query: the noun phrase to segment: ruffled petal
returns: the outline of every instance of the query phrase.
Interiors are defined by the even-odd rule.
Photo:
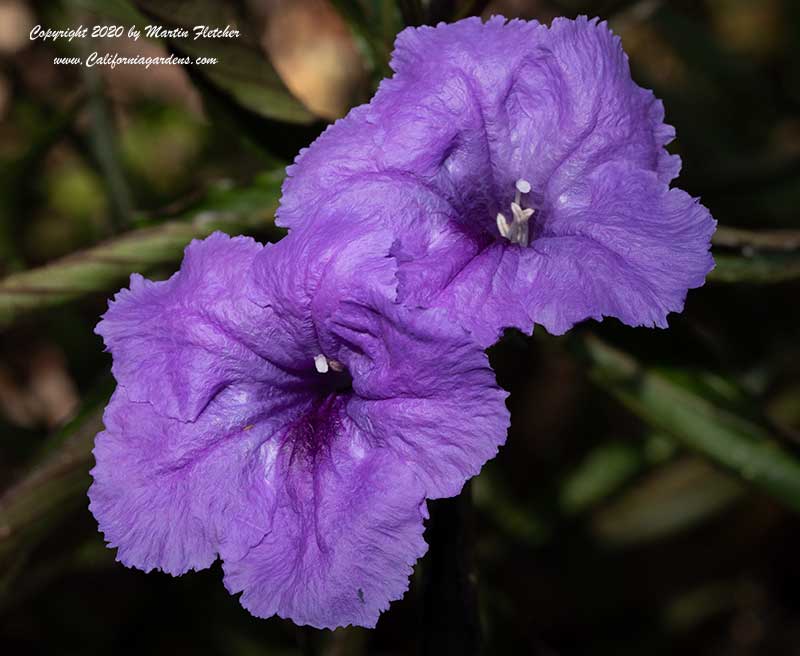
[[[254,267],[259,289],[258,303],[269,307],[278,301],[280,280],[300,278],[310,283],[291,292],[295,307],[308,307],[305,329],[314,345],[305,356],[310,363],[314,351],[340,364],[352,379],[354,395],[347,410],[363,431],[399,455],[399,461],[418,473],[430,498],[457,495],[468,478],[476,474],[504,442],[510,418],[504,403],[507,394],[498,388],[486,354],[471,334],[443,310],[422,310],[404,307],[393,302],[395,259],[387,255],[393,246],[392,234],[384,230],[371,231],[343,220],[337,222],[314,224],[293,231],[288,238],[262,253]]]
[[[181,269],[168,280],[155,283],[134,273],[129,288],[119,292],[96,329],[113,355],[113,373],[132,401],[151,403],[159,412],[183,420],[194,420],[218,391],[233,381],[274,380],[279,374],[271,364],[254,352],[253,343],[260,343],[259,323],[256,316],[260,309],[248,300],[252,284],[248,271],[253,260],[263,247],[252,239],[215,233],[203,241],[193,241],[187,248]]]
[[[654,199],[632,199],[628,214],[651,202],[657,206],[667,184],[679,171],[680,161],[663,148],[675,134],[664,122],[663,106],[651,93],[632,82],[626,54],[606,24],[584,18],[573,21],[557,18],[549,29],[535,22],[511,21],[496,17],[485,23],[475,18],[448,25],[407,29],[398,38],[393,59],[394,77],[384,81],[374,99],[334,125],[290,166],[278,217],[289,227],[333,225],[346,221],[359,225],[365,233],[387,228],[395,235],[391,251],[398,263],[398,301],[410,307],[438,307],[473,333],[483,347],[492,344],[507,326],[529,332],[535,320],[561,332],[570,324],[566,316],[599,317],[610,313],[633,325],[663,325],[665,313],[681,307],[687,288],[700,284],[692,271],[683,276],[680,252],[672,288],[628,295],[635,307],[589,294],[575,280],[574,266],[560,273],[551,267],[555,256],[541,258],[537,252],[553,253],[560,247],[551,241],[521,249],[498,236],[496,213],[508,213],[518,179],[526,179],[533,187],[523,202],[535,210],[530,229],[535,238],[548,236],[567,199],[578,195],[611,164],[653,183],[639,186]],[[708,216],[688,209],[684,239],[698,238],[698,243],[682,245],[693,253],[707,253]],[[634,239],[649,239],[642,231],[653,227],[651,242],[672,229],[647,219],[630,236]],[[558,298],[560,293],[564,310],[546,309],[532,299]],[[592,309],[591,297],[601,304]]]
[[[486,355],[467,332],[457,327],[444,312],[409,310],[388,303],[369,308],[355,304],[342,305],[337,314],[322,321],[329,338],[343,344],[338,355],[352,373],[355,394],[348,407],[349,416],[379,443],[396,453],[401,462],[420,476],[428,498],[456,496],[469,478],[477,474],[505,441],[509,422],[509,413],[504,403],[507,393],[498,387]]]
[[[142,401],[128,392],[135,380],[123,366],[119,389],[106,414],[106,431],[98,437],[90,507],[121,562],[146,569],[157,567],[175,574],[209,565],[218,553],[223,558],[229,590],[242,592],[242,604],[257,616],[280,615],[301,623],[330,628],[350,623],[373,627],[380,612],[405,592],[413,563],[426,549],[422,539],[425,497],[456,494],[505,439],[509,416],[485,355],[467,332],[439,312],[406,309],[395,304],[397,260],[391,255],[396,236],[387,229],[364,230],[361,222],[344,221],[293,230],[288,238],[241,259],[247,270],[235,278],[193,277],[194,295],[179,283],[195,264],[188,258],[165,300],[145,294],[127,300],[122,316],[112,316],[111,344],[113,355],[165,367],[164,374],[191,382],[202,392],[178,398],[177,410],[194,410],[184,422],[161,412],[155,399]],[[148,353],[145,346],[158,349],[158,319],[175,313],[197,323],[203,341],[174,322],[178,357]],[[236,342],[254,369],[227,360],[226,341],[206,338],[204,298],[212,299],[214,328],[224,324],[223,336]],[[188,372],[169,368],[203,347],[208,352],[208,366]],[[218,283],[231,288],[229,302],[207,291]],[[329,359],[325,372],[315,362],[320,354]],[[137,326],[144,326],[146,339],[138,341]],[[465,421],[463,403],[474,407]],[[212,371],[215,356],[222,372]],[[138,304],[153,302],[154,312]]]
[[[561,198],[559,206],[537,226],[538,234],[529,250],[524,251],[515,286],[524,292],[522,299],[535,321],[544,325],[552,334],[561,334],[582,319],[612,316],[631,326],[667,327],[667,313],[682,311],[688,289],[700,287],[714,264],[709,248],[716,223],[703,205],[680,189],[670,189],[653,174],[622,164],[609,164],[596,170],[583,184]]]
[[[294,438],[275,446],[267,475],[276,482],[277,501],[270,533],[242,558],[224,561],[225,585],[231,593],[242,592],[241,604],[257,617],[280,616],[301,624],[330,629],[350,624],[374,628],[380,613],[405,593],[414,563],[428,548],[422,537],[425,514],[424,491],[413,472],[403,467],[390,450],[376,447],[373,439],[360,431],[349,419],[342,404],[334,400],[335,406],[324,411],[326,425],[334,421],[338,430],[321,444],[312,439],[299,444]],[[307,437],[322,429],[311,417],[303,427]]]
[[[241,557],[271,529],[275,492],[263,475],[268,452],[263,446],[303,409],[303,398],[289,393],[264,393],[259,386],[238,383],[219,393],[194,423],[186,423],[158,414],[151,404],[133,401],[124,387],[118,387],[104,414],[105,431],[97,435],[94,452],[96,464],[91,473],[95,480],[89,491],[90,507],[109,546],[118,548],[117,559],[126,565],[149,571],[156,568],[174,575],[211,566],[219,553],[224,557]]]
[[[655,172],[668,183],[680,170],[680,160],[663,149],[674,137],[674,129],[664,124],[663,104],[632,81],[626,55],[606,24],[584,18],[573,21],[557,18],[549,29],[537,23],[495,17],[483,24],[477,17],[446,25],[405,29],[398,37],[391,64],[396,74],[383,82],[370,104],[357,108],[330,128],[290,166],[278,215],[281,224],[292,228],[308,221],[347,187],[379,173],[410,177],[448,201],[456,209],[456,219],[478,232],[493,232],[495,213],[507,210],[517,178],[531,181],[536,199],[557,194],[600,164],[620,159]]]
[[[406,293],[401,296],[403,302],[438,308],[446,313],[452,323],[463,326],[481,346],[488,347],[497,342],[505,328],[516,328],[525,333],[530,333],[534,322],[530,309],[523,300],[523,296],[530,283],[525,278],[533,272],[525,270],[528,265],[524,249],[494,242],[479,251],[454,273],[445,286],[430,294],[430,286],[414,277],[415,272],[432,260],[444,258],[434,251],[414,263],[416,267],[401,267],[398,276],[401,282],[401,289]]]
[[[314,358],[320,355],[336,357],[321,341],[314,316],[331,313],[345,299],[367,301],[374,296],[391,299],[396,298],[396,262],[389,254],[392,238],[390,231],[356,228],[345,219],[336,223],[330,222],[303,227],[276,244],[269,244],[255,260],[252,268],[253,286],[248,300],[261,311],[259,318],[268,358],[286,370],[313,367]]]

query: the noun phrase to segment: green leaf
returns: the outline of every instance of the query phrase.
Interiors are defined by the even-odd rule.
[[[722,283],[749,283],[766,284],[783,282],[800,278],[800,253],[778,253],[762,254],[754,253],[750,255],[739,255],[715,254],[715,268],[708,276],[709,282]]]
[[[591,508],[614,494],[652,465],[663,462],[674,454],[675,446],[671,440],[660,435],[653,435],[645,442],[637,444],[624,442],[611,442],[601,445],[590,451],[574,470],[566,475],[560,490],[560,506],[566,515],[575,515]]]
[[[547,541],[552,535],[552,530],[545,517],[525,505],[518,503],[503,481],[502,474],[497,474],[492,467],[485,467],[480,476],[473,480],[473,497],[476,507],[483,513],[503,532],[529,546],[538,546]]]
[[[774,230],[756,231],[725,227],[719,227],[713,238],[716,266],[709,276],[710,281],[728,283],[750,282],[755,283],[773,283],[800,278],[800,231],[786,230]]]
[[[714,246],[721,247],[736,248],[744,250],[756,250],[780,252],[795,252],[800,251],[800,231],[794,230],[767,230],[759,231],[719,226],[713,237]]]
[[[244,189],[222,188],[212,192],[206,200],[178,219],[132,231],[83,251],[78,252],[39,268],[13,274],[0,281],[0,329],[27,312],[55,306],[95,293],[107,293],[123,282],[133,272],[145,272],[155,267],[179,260],[185,247],[192,239],[206,237],[217,229],[232,234],[251,231],[268,234],[273,229],[273,219],[280,192],[283,171],[265,176],[254,185]]]
[[[716,470],[713,466],[696,458],[684,458],[655,471],[612,503],[595,514],[592,519],[592,532],[607,545],[626,546],[660,539],[691,528],[724,509],[742,496],[743,491],[741,483],[731,476]]]
[[[465,18],[466,17],[479,15],[486,9],[489,4],[489,0],[430,0],[428,7],[428,16],[427,21],[429,25],[434,25],[441,21],[450,22]]]
[[[402,28],[401,17],[393,0],[374,0],[367,4],[358,0],[332,0],[333,5],[350,29],[357,47],[362,55],[366,68],[370,73],[374,85],[391,72],[388,65],[389,57],[396,33]]]
[[[29,548],[42,534],[46,533],[50,525],[65,513],[65,508],[76,507],[88,487],[92,445],[96,434],[102,429],[102,413],[113,386],[111,377],[107,375],[87,398],[76,418],[48,439],[42,452],[26,474],[0,495],[0,564],[12,558],[20,551]]]
[[[426,22],[426,15],[420,0],[396,0],[397,4],[406,26],[420,26]]]
[[[195,57],[212,57],[218,60],[217,64],[189,66],[191,70],[248,111],[268,119],[308,125],[317,119],[288,89],[259,45],[258,35],[248,31],[247,17],[238,12],[234,3],[220,3],[213,0],[135,0],[136,7],[164,27],[181,27],[190,30],[189,38],[168,39],[170,47],[178,53]],[[228,25],[240,31],[238,38],[202,38],[195,41],[192,29],[198,25],[221,27]]]
[[[317,119],[301,102],[292,96],[275,70],[262,52],[254,46],[220,40],[199,40],[197,41],[182,41],[174,44],[175,49],[194,57],[212,57],[218,60],[218,64],[205,66],[194,66],[195,70],[212,84],[232,97],[242,106],[250,111],[263,117],[292,123],[311,124]]]
[[[800,511],[800,461],[780,446],[766,428],[736,414],[732,410],[721,407],[690,388],[673,381],[660,370],[643,366],[633,358],[593,337],[588,337],[584,342],[584,351],[591,365],[589,373],[593,380],[656,429],[667,434],[748,482],[759,487],[793,509]]]

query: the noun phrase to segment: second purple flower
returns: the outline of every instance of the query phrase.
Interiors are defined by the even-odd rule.
[[[293,228],[315,222],[361,221],[365,232],[388,226],[395,234],[393,253],[399,262],[399,300],[411,306],[439,307],[472,331],[484,346],[495,342],[505,326],[529,332],[535,322],[560,335],[581,319],[613,316],[630,325],[666,327],[667,313],[682,310],[687,290],[701,285],[714,263],[708,250],[715,223],[706,209],[686,193],[668,186],[680,169],[680,160],[665,150],[675,131],[665,123],[662,102],[633,82],[619,39],[598,21],[556,19],[551,26],[493,16],[486,24],[475,18],[433,28],[407,29],[399,35],[391,63],[396,75],[382,83],[374,99],[331,127],[290,166],[278,217],[282,225]]]

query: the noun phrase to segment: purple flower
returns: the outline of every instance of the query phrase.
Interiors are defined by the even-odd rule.
[[[374,627],[380,612],[406,591],[413,564],[427,549],[422,537],[425,499],[455,495],[504,440],[509,417],[486,356],[462,328],[453,328],[440,311],[412,311],[394,304],[396,263],[388,254],[393,236],[380,230],[351,238],[340,224],[335,230],[298,231],[278,244],[263,246],[250,239],[217,234],[188,246],[181,270],[165,282],[152,282],[134,274],[129,290],[120,291],[97,329],[113,356],[118,387],[105,413],[105,429],[96,440],[90,508],[121,563],[147,571],[157,568],[174,575],[210,566],[219,555],[224,561],[225,584],[255,616],[280,615],[301,624],[332,628],[349,623]]]
[[[387,225],[396,235],[392,253],[399,261],[399,300],[407,305],[444,308],[453,319],[468,327],[485,346],[494,342],[505,326],[529,331],[535,321],[558,335],[582,319],[615,316],[627,324],[666,327],[668,312],[682,310],[687,290],[701,285],[713,262],[708,249],[715,223],[706,208],[681,190],[668,188],[680,170],[680,159],[664,150],[675,131],[665,123],[662,103],[632,81],[625,52],[603,22],[556,19],[549,29],[537,23],[494,17],[485,24],[475,18],[433,28],[406,29],[398,38],[391,63],[396,75],[382,83],[374,99],[331,127],[290,166],[279,215],[281,225],[293,228],[313,223],[359,220],[367,232]]]

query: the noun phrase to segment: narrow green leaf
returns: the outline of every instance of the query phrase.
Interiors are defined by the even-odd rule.
[[[84,251],[78,252],[39,268],[13,274],[0,281],[0,328],[4,327],[26,312],[59,305],[93,293],[107,293],[122,282],[133,272],[144,272],[179,259],[185,247],[192,239],[205,237],[218,229],[231,234],[252,231],[266,233],[273,229],[272,223],[280,192],[280,176],[276,174],[267,176],[254,186],[244,189],[220,189],[209,195],[205,202],[187,213],[179,219],[129,232]]]
[[[800,231],[788,230],[774,230],[756,231],[725,227],[719,227],[713,238],[716,266],[709,276],[709,281],[727,283],[758,283],[762,284],[775,283],[800,278]]]
[[[332,0],[333,5],[348,26],[355,42],[363,58],[366,68],[369,72],[375,85],[390,72],[388,65],[389,56],[395,35],[402,27],[396,5],[392,0],[382,0],[378,3],[373,2],[368,6],[358,0]]]
[[[420,26],[426,22],[426,16],[420,0],[396,0],[404,22],[406,26]]]
[[[258,48],[241,43],[218,40],[204,40],[192,41],[184,40],[173,44],[176,50],[194,57],[211,57],[218,60],[217,64],[193,67],[195,70],[212,84],[232,97],[242,106],[250,111],[266,118],[301,124],[311,124],[317,119],[305,106],[288,91],[280,77],[266,57]]]
[[[592,517],[592,528],[594,535],[608,545],[624,546],[661,539],[688,529],[719,513],[742,496],[743,487],[740,481],[693,456],[674,462],[653,472],[611,504],[603,508]]]
[[[63,516],[65,508],[76,506],[88,487],[92,445],[97,432],[102,429],[102,418],[103,408],[111,392],[112,382],[109,375],[86,400],[76,418],[49,438],[42,453],[26,474],[0,495],[0,563],[31,546],[41,535],[47,532],[50,518]]]
[[[754,253],[750,255],[715,254],[715,268],[708,276],[709,282],[724,283],[753,283],[764,284],[777,283],[800,278],[800,253],[772,253],[766,254]]]
[[[568,515],[575,515],[587,511],[617,494],[650,468],[658,464],[662,464],[675,454],[676,446],[673,440],[661,434],[653,434],[643,441],[635,442],[607,442],[592,449],[574,469],[566,474],[560,489],[559,500],[562,511]]]
[[[87,11],[99,16],[108,18],[129,26],[132,25],[143,26],[143,15],[127,0],[70,0],[70,5],[73,10],[82,11]]]
[[[593,505],[596,500],[604,498],[637,473],[643,465],[643,457],[639,449],[632,445],[621,443],[612,443],[601,446],[590,452],[578,468],[567,476],[561,489],[560,504],[566,514],[576,514]]]
[[[699,394],[673,381],[661,371],[643,366],[630,356],[611,347],[594,337],[588,337],[583,344],[591,365],[590,377],[657,430],[664,432],[750,483],[761,488],[791,508],[800,511],[800,461],[780,446],[764,427],[720,407]]]
[[[800,230],[750,230],[719,226],[713,237],[714,246],[733,248],[781,252],[800,251]]]
[[[450,22],[470,16],[475,16],[479,15],[486,9],[489,4],[489,0],[430,0],[428,7],[428,14],[427,21],[429,25],[434,25],[441,21]]]
[[[252,33],[245,17],[238,12],[235,4],[221,3],[211,0],[134,0],[138,8],[165,28],[180,27],[191,31],[188,38],[167,39],[171,48],[181,54],[195,57],[208,57],[218,59],[218,64],[190,65],[190,69],[249,111],[265,118],[306,125],[314,122],[316,118],[287,88],[259,44],[259,35]],[[240,36],[235,38],[201,38],[194,41],[194,26],[224,27],[228,25],[240,31]]]
[[[549,525],[547,519],[529,507],[518,503],[502,481],[502,477],[493,472],[490,467],[484,469],[479,477],[475,478],[473,484],[473,499],[477,508],[488,517],[505,533],[530,546],[537,546],[547,541],[552,536],[552,529]]]

